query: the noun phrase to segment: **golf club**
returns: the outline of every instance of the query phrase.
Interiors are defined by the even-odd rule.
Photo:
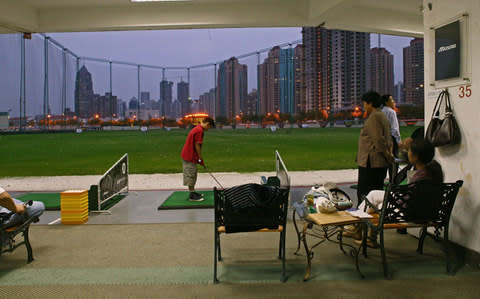
[[[209,174],[222,189],[225,189],[221,184],[209,170],[206,166],[207,165],[202,164],[204,165],[202,165]]]

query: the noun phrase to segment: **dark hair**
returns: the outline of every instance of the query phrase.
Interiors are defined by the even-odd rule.
[[[425,139],[421,138],[418,138],[413,140],[410,146],[410,150],[412,151],[412,154],[416,155],[421,162],[426,165],[427,172],[430,179],[436,182],[443,182],[444,178],[443,171],[441,166],[438,162],[434,160],[435,149],[433,145]]]
[[[361,99],[362,101],[372,105],[373,107],[377,108],[381,106],[382,105],[381,98],[380,94],[374,91],[370,91],[365,93],[361,96]]]
[[[382,104],[385,105],[389,100],[391,96],[390,94],[386,94],[382,96],[381,99]]]
[[[415,129],[413,133],[412,132],[411,137],[413,140],[418,139],[424,139],[424,127],[420,127],[416,129]]]
[[[204,123],[208,123],[212,129],[213,128],[215,127],[215,123],[213,119],[214,118],[208,117],[205,118],[201,121]]]

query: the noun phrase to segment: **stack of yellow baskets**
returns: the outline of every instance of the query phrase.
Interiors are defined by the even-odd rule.
[[[88,190],[69,190],[62,192],[60,197],[61,201],[61,224],[80,224],[85,223],[88,219]]]

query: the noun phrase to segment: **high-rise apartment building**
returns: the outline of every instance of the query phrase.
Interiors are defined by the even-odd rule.
[[[404,72],[405,99],[405,103],[419,105],[424,103],[424,47],[422,38],[415,38],[410,41],[410,46],[403,48]]]
[[[303,27],[302,31],[302,35],[304,51],[304,98],[299,102],[299,111],[313,111],[328,110],[331,88],[331,73],[330,68],[331,52],[330,48],[331,38],[331,31],[320,27]]]
[[[349,110],[353,110],[357,106],[362,107],[361,95],[370,89],[370,34],[359,32],[331,30],[331,58],[330,62],[331,66],[331,92],[330,97],[331,109],[333,112]]]
[[[393,96],[394,92],[394,65],[393,56],[387,49],[375,47],[375,48],[370,49],[371,69],[371,84],[370,88],[375,91],[376,91],[382,95],[389,94]]]
[[[210,115],[208,116],[215,117],[215,89],[213,88],[207,92],[199,96],[199,100],[204,113],[205,111],[206,113]]]
[[[318,27],[304,27],[302,31],[305,60],[305,105],[299,105],[306,111],[330,111],[334,112],[352,109],[356,106],[361,106],[360,96],[370,88],[370,34],[366,33],[325,29]]]
[[[296,103],[297,96],[301,96],[301,90],[302,84],[296,85],[296,75],[301,77],[302,68],[300,62],[303,56],[301,47],[295,49],[291,48],[283,49],[277,46],[269,51],[268,56],[258,68],[258,77],[260,89],[259,104],[259,114],[278,112],[294,114],[296,111],[297,101]],[[302,56],[297,58],[296,54]]]
[[[173,82],[165,80],[160,81],[160,105],[159,109],[162,115],[163,116],[172,117],[171,109],[172,101]]]
[[[183,80],[177,83],[177,99],[179,102],[181,108],[180,113],[182,118],[185,115],[190,113],[191,111],[190,112],[191,101],[189,93],[189,83],[185,82]]]
[[[91,74],[85,66],[82,66],[76,75],[75,94],[75,114],[80,118],[89,118],[91,115],[91,108],[90,106],[94,96],[92,78]]]
[[[305,70],[304,47],[301,43],[294,48],[294,91],[295,95],[294,96],[295,108],[294,113],[297,113],[301,111],[306,111],[301,108],[305,106]]]
[[[394,91],[393,95],[394,99],[397,103],[401,104],[405,102],[404,95],[404,85],[402,81],[399,81],[398,83],[394,85]]]
[[[219,66],[217,79],[216,116],[224,116],[230,119],[232,119],[241,113],[245,113],[247,110],[247,80],[248,72],[247,65],[239,63],[237,58],[233,57],[223,62]]]
[[[151,109],[152,107],[151,108],[150,96],[150,92],[141,92],[140,95],[140,109]]]
[[[112,95],[109,91],[102,96],[94,93],[91,103],[90,101],[91,114],[92,113],[91,117],[96,116],[103,118],[109,118],[117,116],[117,106],[118,108],[117,100],[117,96]]]

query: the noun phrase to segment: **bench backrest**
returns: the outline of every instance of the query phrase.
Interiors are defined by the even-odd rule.
[[[443,226],[447,226],[458,192],[464,181],[458,181],[454,183],[437,183],[427,180],[423,180],[405,185],[390,185],[386,190],[380,218],[380,224],[397,223],[405,222],[424,223],[434,222]]]
[[[262,185],[258,184],[245,184],[221,190],[214,188],[215,213],[215,227],[225,226],[226,233],[255,231],[264,228],[274,229],[281,225],[285,226],[287,216],[289,188]]]

